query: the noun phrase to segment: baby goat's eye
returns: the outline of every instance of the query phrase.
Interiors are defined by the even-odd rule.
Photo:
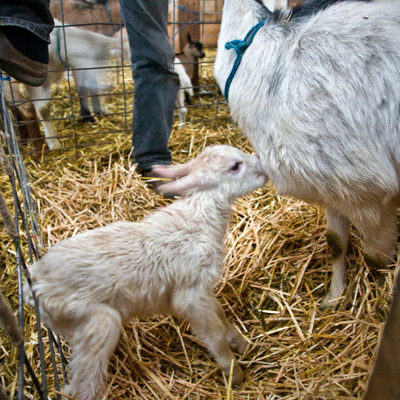
[[[241,161],[237,161],[237,163],[236,161],[230,169],[230,172],[234,172],[234,173],[239,171],[241,167],[242,163]]]

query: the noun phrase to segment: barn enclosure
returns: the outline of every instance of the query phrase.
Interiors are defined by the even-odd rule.
[[[234,206],[227,238],[224,274],[215,290],[228,318],[248,340],[247,350],[239,359],[247,377],[242,385],[234,387],[222,375],[215,361],[183,320],[167,315],[136,319],[124,324],[119,342],[110,364],[104,399],[186,399],[201,400],[348,399],[361,398],[372,366],[379,333],[389,307],[395,264],[380,272],[385,278],[384,284],[378,285],[364,259],[358,233],[353,231],[348,256],[348,290],[336,310],[322,310],[319,306],[329,287],[331,257],[325,241],[325,221],[323,211],[299,201],[276,195],[271,184],[239,200]],[[22,285],[27,276],[27,266],[39,258],[52,245],[79,232],[122,220],[136,221],[171,201],[155,194],[137,172],[131,157],[131,132],[134,85],[126,39],[117,0],[51,0],[52,13],[57,20],[53,36],[54,55],[60,80],[52,85],[49,95],[31,92],[4,74],[0,74],[1,146],[3,150],[0,189],[13,216],[12,224],[18,233],[13,239],[6,234],[7,222],[0,221],[0,287],[24,332],[25,342],[15,348],[4,331],[0,329],[0,388],[0,399],[63,399],[62,388],[68,381],[69,345],[40,322],[40,315],[23,303]],[[223,0],[170,0],[168,34],[176,53],[182,53],[190,38],[203,44],[206,57],[196,59],[193,68],[191,104],[177,105],[169,146],[175,163],[186,162],[211,144],[229,144],[251,152],[251,145],[230,118],[228,107],[214,80],[213,69]],[[115,39],[105,59],[75,61],[68,37],[71,28],[101,32]],[[94,76],[96,90],[80,91],[74,77],[77,71],[90,80]],[[180,120],[179,109],[187,108],[186,121]],[[88,105],[86,115],[81,113],[81,101]]]

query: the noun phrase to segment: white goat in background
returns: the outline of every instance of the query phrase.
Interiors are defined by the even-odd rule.
[[[185,98],[188,97],[189,99],[194,95],[192,82],[188,75],[184,66],[176,56],[174,63],[174,69],[177,73],[179,77],[179,83],[180,83],[177,96],[176,103],[176,107],[178,111],[179,122],[179,126],[183,126],[185,124],[187,115],[187,109],[185,105]],[[187,94],[187,96],[184,95]]]
[[[115,348],[120,334],[121,322],[136,316],[170,313],[188,320],[193,330],[204,342],[224,372],[228,375],[233,361],[232,383],[237,384],[243,379],[243,373],[229,347],[244,352],[247,343],[236,329],[227,320],[221,306],[213,294],[213,289],[222,272],[224,252],[224,238],[228,225],[232,202],[237,198],[263,185],[266,180],[259,158],[229,146],[220,145],[208,148],[194,160],[184,165],[155,167],[154,172],[163,177],[181,179],[160,185],[160,191],[178,193],[184,196],[172,204],[158,210],[139,222],[117,222],[104,227],[84,232],[56,244],[35,264],[30,267],[34,290],[39,300],[40,311],[44,321],[56,332],[65,336],[72,349],[70,394],[82,400],[94,399],[101,388],[106,375],[109,359]],[[33,304],[32,294],[25,284],[24,293],[27,303]]]
[[[291,196],[326,207],[327,239],[333,250],[332,283],[322,306],[334,306],[346,287],[345,272],[345,259],[351,222],[362,235],[367,258],[376,266],[385,266],[394,253],[397,236],[396,215],[400,192],[400,1],[375,2],[340,1],[318,12],[318,1],[307,5],[312,14],[302,13],[291,16],[286,11],[284,20],[278,20],[256,0],[225,0],[214,73],[223,92],[235,58],[235,51],[226,49],[224,44],[236,39],[243,39],[250,29],[266,17],[268,21],[262,26],[245,52],[229,91],[229,104],[232,117],[244,131],[261,159],[265,171],[274,184],[278,193]]]
[[[39,87],[26,86],[28,96],[33,102],[37,113],[43,125],[47,145],[51,150],[60,148],[61,144],[56,137],[52,122],[48,120],[50,115],[48,105],[51,97],[50,93],[51,85],[64,77],[66,68],[73,69],[72,73],[74,78],[76,89],[80,97],[82,118],[91,118],[89,108],[87,94],[93,94],[92,101],[93,111],[96,115],[102,113],[97,90],[107,88],[105,72],[102,68],[109,57],[119,51],[120,40],[84,29],[71,26],[62,27],[60,21],[55,20],[55,28],[50,35],[51,43],[49,47],[49,73],[47,81]],[[66,42],[64,40],[64,29]]]

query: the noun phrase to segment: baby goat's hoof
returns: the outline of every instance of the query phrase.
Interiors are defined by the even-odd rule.
[[[237,365],[236,364],[233,368],[232,373],[232,386],[235,386],[241,384],[244,379],[245,375],[241,367]],[[230,373],[230,369],[229,371],[225,371],[225,376],[226,374],[227,379],[229,379]]]
[[[235,351],[240,354],[243,354],[245,351],[247,346],[247,342],[238,332],[229,342],[230,347]]]

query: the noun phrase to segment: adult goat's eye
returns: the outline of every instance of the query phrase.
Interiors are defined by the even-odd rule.
[[[238,161],[233,164],[233,165],[230,169],[231,172],[238,172],[240,170],[242,163],[241,161]]]

